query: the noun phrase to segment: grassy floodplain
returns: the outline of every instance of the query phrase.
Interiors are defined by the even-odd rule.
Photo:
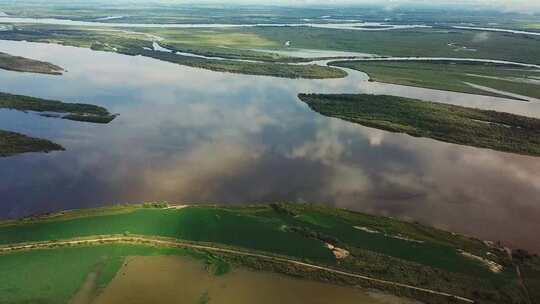
[[[338,118],[366,126],[393,132],[404,133],[418,137],[427,137],[446,142],[527,155],[540,156],[540,120],[536,119],[507,113],[470,108],[459,106],[385,95],[353,94],[300,94],[299,98],[308,104],[311,109],[324,115]]]
[[[36,73],[57,75],[61,75],[63,71],[63,68],[50,63],[26,58],[12,55],[5,53],[0,52],[0,69],[22,72],[27,72]]]
[[[408,57],[449,57],[494,59],[536,64],[540,64],[540,54],[537,50],[540,37],[535,37],[520,35],[513,35],[502,33],[472,31],[447,28],[410,29],[404,30],[372,31],[339,30],[302,27],[255,27],[257,28],[238,29],[238,31],[252,33],[264,39],[274,41],[281,47],[285,41],[290,41],[292,47],[298,48],[340,51],[352,51],[375,54],[383,56]],[[473,49],[477,51],[466,51],[462,48]]]
[[[7,222],[0,225],[0,241],[2,245],[41,241],[62,240],[100,235],[135,235],[166,238],[277,256],[364,275],[380,279],[446,292],[473,299],[480,303],[522,303],[525,296],[512,263],[505,252],[498,247],[489,245],[477,240],[427,227],[420,224],[402,222],[394,219],[370,216],[353,212],[312,205],[274,204],[269,206],[235,207],[192,206],[178,209],[161,204],[148,204],[141,206],[130,206],[65,212],[44,217]],[[344,278],[337,274],[331,274],[259,258],[230,254],[218,254],[219,261],[260,270],[269,270],[316,280],[382,289],[397,295],[411,297],[433,303],[449,303],[449,298],[414,292],[397,286],[391,287],[356,279]],[[26,255],[33,255],[33,259],[63,249],[59,247],[54,249],[44,249],[15,252],[0,255],[0,264],[12,284],[0,292],[5,293],[26,286],[25,280],[32,278],[16,277],[23,275],[13,266],[12,260],[24,261]],[[48,264],[52,269],[74,266],[61,259],[55,259]],[[488,260],[502,267],[499,272],[495,272],[478,259]],[[13,304],[25,297],[24,293],[13,292]],[[329,248],[327,243],[348,253],[341,255]],[[111,266],[105,273],[109,279],[116,268]],[[92,250],[99,251],[110,245],[99,245]],[[52,292],[57,288],[63,289],[62,285],[51,284]],[[85,264],[86,269],[94,269],[98,266]],[[460,249],[478,258],[463,255]],[[536,281],[527,281],[534,289]],[[529,267],[532,274],[536,275],[534,268]],[[128,253],[119,256],[139,255]]]
[[[484,95],[501,96],[501,94],[492,93],[475,88],[466,83],[471,83],[529,97],[540,99],[540,80],[532,78],[540,76],[540,69],[527,69],[489,64],[446,62],[406,62],[394,61],[390,62],[374,61],[339,61],[330,63],[330,65],[354,69],[367,73],[373,81],[442,90]]]
[[[72,46],[85,47],[95,50],[116,52],[122,54],[135,56],[140,55],[192,67],[222,72],[290,78],[324,79],[329,78],[343,78],[348,74],[339,68],[314,65],[300,65],[286,64],[292,60],[275,58],[264,53],[245,50],[231,50],[226,57],[232,59],[244,59],[268,61],[269,62],[255,62],[228,60],[209,59],[178,55],[172,53],[152,51],[154,37],[144,33],[137,33],[127,30],[88,29],[69,27],[65,28],[53,26],[40,27],[34,26],[18,26],[11,30],[0,32],[0,39],[55,43]],[[203,52],[204,55],[216,55],[215,49]],[[169,46],[165,40],[164,45]]]

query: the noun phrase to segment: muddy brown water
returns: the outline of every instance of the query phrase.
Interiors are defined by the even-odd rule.
[[[408,304],[419,303],[413,301],[375,292],[292,278],[278,274],[255,272],[243,269],[236,269],[225,275],[215,276],[207,271],[204,264],[191,258],[172,256],[153,256],[149,257],[130,257],[113,280],[98,297],[91,304],[114,304],[119,303],[142,304],[168,304],[172,303],[215,304],[250,304],[254,303],[263,304],[296,304],[300,303],[321,304],[337,303],[342,304]]]

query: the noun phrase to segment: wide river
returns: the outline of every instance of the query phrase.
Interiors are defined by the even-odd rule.
[[[350,92],[386,93],[511,112],[540,118],[540,103],[510,100],[367,82],[365,74],[351,71],[349,78],[334,80],[295,80],[220,73],[191,68],[142,57],[133,57],[64,46],[21,42],[0,41],[0,51],[54,63],[69,70],[62,77],[0,70],[0,91],[69,101],[99,104],[121,115],[109,125],[97,125],[43,117],[18,111],[0,110],[0,128],[52,140],[66,147],[68,151],[45,154],[27,154],[0,159],[0,218],[13,218],[64,209],[98,206],[109,204],[152,201],[235,204],[259,203],[280,201],[319,202],[360,211],[418,221],[435,226],[540,252],[540,158],[529,157],[445,143],[372,129],[320,115],[312,111],[296,97],[299,92]]]

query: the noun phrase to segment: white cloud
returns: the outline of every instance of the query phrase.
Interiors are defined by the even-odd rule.
[[[492,9],[502,11],[516,11],[529,13],[534,12],[540,12],[540,1],[532,0],[388,0],[384,1],[376,0],[274,0],[270,2],[263,0],[228,0],[226,1],[214,0],[130,0],[137,2],[150,2],[183,3],[188,3],[237,4],[253,4],[276,5],[290,5],[294,6],[313,5],[335,6],[336,5],[364,5],[366,4],[379,6],[386,9],[394,9],[405,6],[436,6],[441,5],[455,7],[465,7],[475,9]]]

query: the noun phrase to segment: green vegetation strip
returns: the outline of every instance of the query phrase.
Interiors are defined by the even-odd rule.
[[[465,30],[432,28],[383,31],[355,31],[302,27],[258,27],[254,28],[236,29],[239,32],[256,34],[259,38],[271,41],[281,45],[286,41],[291,41],[291,45],[296,48],[338,51],[351,51],[374,54],[383,56],[406,57],[435,57],[486,58],[536,64],[540,64],[540,54],[537,50],[540,37],[533,37],[522,35],[510,35],[506,33],[488,33],[484,39],[478,39],[478,32]],[[475,51],[465,51],[463,47],[477,50]]]
[[[11,109],[23,111],[48,112],[61,113],[69,113],[61,118],[72,120],[93,122],[96,123],[108,123],[113,120],[116,116],[109,113],[105,108],[96,105],[77,103],[66,103],[55,100],[50,100],[20,95],[9,94],[0,92],[0,108]]]
[[[63,71],[63,68],[47,62],[39,61],[17,56],[12,55],[0,52],[0,69],[22,72],[27,72],[36,73],[57,75],[61,75]]]
[[[475,303],[470,299],[446,293],[414,286],[387,281],[337,270],[330,268],[319,266],[285,258],[230,249],[217,247],[213,245],[199,245],[158,238],[152,238],[136,236],[97,236],[99,237],[79,240],[70,240],[28,244],[4,248],[0,247],[0,253],[2,250],[9,252],[21,250],[52,248],[57,248],[66,246],[90,245],[95,244],[99,245],[113,243],[126,243],[151,245],[161,247],[184,248],[236,255],[290,264],[297,267],[307,268],[313,270],[319,270],[335,274],[373,282],[373,283],[414,290],[416,292],[420,292],[469,303]],[[216,275],[222,275],[230,272],[230,265],[220,258],[209,254],[206,260],[208,268]]]
[[[540,156],[540,120],[507,113],[469,108],[460,106],[423,101],[393,96],[360,94],[353,95],[343,94],[300,94],[299,98],[308,104],[311,109],[324,115],[338,118],[366,126],[394,132],[405,133],[414,136],[431,138],[446,142],[521,154]]]
[[[31,137],[18,133],[0,130],[0,157],[5,157],[23,153],[32,152],[42,152],[61,151],[65,149],[63,147],[50,141],[44,139],[40,139]]]
[[[201,68],[219,72],[225,72],[250,75],[273,76],[273,77],[290,78],[320,79],[337,78],[342,78],[348,75],[346,72],[337,68],[321,66],[312,64],[300,65],[277,63],[255,62],[247,62],[227,60],[201,59],[189,56],[184,56],[167,52],[152,51],[142,49],[138,50],[130,50],[125,54],[134,55],[140,55],[179,64],[197,68]]]
[[[149,204],[142,207],[133,206],[121,208],[73,211],[41,218],[7,222],[0,225],[0,243],[4,245],[67,240],[77,238],[90,238],[96,235],[109,235],[140,236],[146,238],[167,238],[181,242],[203,243],[245,252],[289,258],[307,264],[320,266],[375,279],[444,292],[475,300],[479,303],[519,303],[523,296],[514,268],[505,252],[496,247],[491,247],[480,241],[419,225],[395,220],[317,206],[280,204],[239,208],[222,208],[207,206],[174,209],[161,204]],[[491,272],[485,263],[461,254],[459,249],[503,266],[502,272]],[[261,261],[255,261],[247,257],[235,259],[241,264],[268,270]],[[322,275],[310,275],[300,272],[304,276],[341,283],[340,276],[333,278]],[[339,259],[327,244],[346,250],[349,254]],[[406,295],[401,287],[387,290],[398,295]],[[281,272],[295,274],[296,270],[286,267],[277,268]],[[351,284],[373,287],[365,282],[355,281]],[[430,299],[429,303],[446,303],[436,299]],[[216,267],[216,273],[222,272],[221,267]]]
[[[354,69],[367,73],[372,81],[427,88],[500,97],[508,97],[500,94],[487,92],[473,87],[466,83],[471,83],[492,88],[503,91],[535,98],[540,98],[540,81],[532,78],[539,75],[540,69],[526,69],[490,64],[446,62],[406,62],[394,61],[390,62],[364,61],[338,61],[329,63],[330,65]]]
[[[167,52],[152,51],[154,38],[148,38],[148,34],[125,31],[93,30],[87,30],[82,28],[49,26],[26,26],[16,25],[14,29],[0,32],[0,39],[15,40],[23,40],[37,42],[57,43],[65,45],[90,48],[94,50],[116,52],[121,54],[135,56],[140,55],[187,66],[221,72],[289,78],[305,78],[312,79],[341,78],[348,76],[346,72],[338,68],[315,65],[297,65],[283,63],[293,61],[303,61],[271,56],[261,52],[233,49],[227,51],[227,48],[211,46],[195,46],[175,43],[176,40],[161,42],[165,45],[180,50],[194,50],[198,53],[212,56],[218,55],[233,59],[245,59],[267,61],[265,62],[255,62],[228,60],[206,59],[179,55]]]

